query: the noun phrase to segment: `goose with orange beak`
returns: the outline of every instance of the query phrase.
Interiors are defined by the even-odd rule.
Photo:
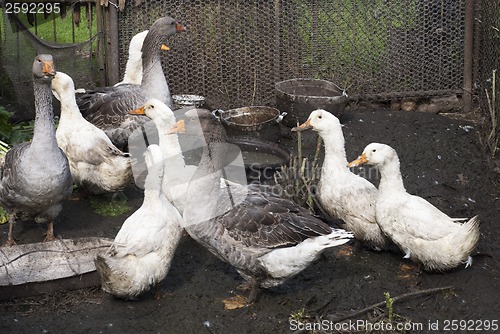
[[[148,100],[152,98],[159,100],[172,108],[173,103],[168,84],[161,65],[161,51],[170,36],[187,29],[171,17],[162,17],[154,22],[144,40],[142,48],[142,78],[140,84],[126,84],[115,86],[99,88],[95,90],[76,94],[78,105],[83,116],[90,122],[104,131],[115,145],[120,149],[126,148],[131,133],[149,120],[145,117],[130,116],[129,112],[143,105]]]
[[[349,164],[349,166],[357,166],[367,164],[378,167],[381,175],[378,199],[376,205],[376,217],[378,224],[384,233],[405,253],[404,257],[424,266],[424,270],[441,272],[453,269],[463,263],[468,267],[473,263],[470,254],[476,245],[479,238],[479,221],[477,216],[462,224],[451,218],[423,198],[407,193],[403,181],[400,171],[400,163],[396,151],[388,145],[377,143],[370,143],[360,156]]]
[[[346,167],[347,163],[342,126],[338,118],[326,110],[319,109],[312,112],[306,121],[298,127],[292,129],[292,131],[304,131],[310,129],[317,132],[324,142],[325,155],[318,187],[318,199],[322,207],[331,217],[344,220],[347,229],[353,232],[355,238],[370,248],[377,250],[387,249],[391,247],[392,243],[382,232],[377,224],[375,216],[375,208],[378,192],[375,186],[367,180],[353,173]]]
[[[242,185],[221,189],[219,183],[230,148],[223,125],[212,113],[201,109],[192,109],[185,113],[185,119],[178,121],[170,132],[184,132],[188,135],[203,136],[205,143],[199,165],[188,187],[188,200],[183,215],[186,231],[198,242],[219,258],[235,267],[238,272],[252,287],[248,298],[225,299],[226,308],[238,308],[256,301],[259,289],[277,286],[302,271],[326,249],[347,243],[353,235],[341,229],[334,229],[329,226],[292,201],[282,198],[263,185]]]

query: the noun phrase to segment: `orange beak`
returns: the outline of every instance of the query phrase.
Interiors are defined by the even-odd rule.
[[[187,29],[187,28],[179,23],[176,23],[176,32],[180,32],[188,30]]]
[[[368,162],[367,158],[365,153],[362,153],[357,159],[351,162],[346,166],[349,167],[354,167],[362,165]]]
[[[129,112],[129,114],[136,115],[145,115],[145,110],[144,106]]]
[[[314,128],[310,125],[310,119],[307,119],[304,123],[296,127],[292,128],[291,132],[292,131],[297,132],[299,131],[302,131]]]
[[[184,120],[180,120],[176,122],[176,124],[167,131],[167,134],[181,133],[185,133],[186,131],[185,124]]]
[[[43,72],[45,75],[54,76],[56,73],[53,61],[44,61],[43,64]]]
[[[170,49],[167,45],[163,44],[161,46],[161,50],[164,51],[169,51]]]

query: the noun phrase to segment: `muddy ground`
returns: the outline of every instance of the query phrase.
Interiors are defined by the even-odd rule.
[[[458,332],[452,327],[467,325],[471,329],[483,329],[500,321],[499,303],[500,297],[500,232],[500,202],[499,175],[486,159],[479,142],[476,124],[432,114],[365,110],[346,112],[342,118],[348,159],[354,159],[369,142],[378,141],[392,145],[399,153],[406,189],[425,198],[453,217],[470,217],[479,214],[481,222],[481,235],[472,267],[466,269],[462,267],[445,274],[407,273],[400,268],[408,262],[398,253],[376,252],[363,249],[351,256],[339,255],[335,249],[328,250],[302,273],[278,288],[262,292],[257,303],[242,309],[224,310],[222,300],[240,292],[235,287],[243,281],[233,268],[217,259],[187,236],[181,241],[169,274],[161,285],[163,296],[156,300],[152,291],[135,301],[118,300],[95,288],[61,292],[0,303],[0,333],[112,333],[133,332],[156,333],[278,333],[301,332],[296,320],[326,325],[321,329],[339,329],[322,321],[345,315],[382,301],[387,291],[392,297],[439,287],[453,287],[445,291],[409,297],[393,304],[393,325],[410,321],[416,326],[406,332],[434,332],[438,331]],[[116,218],[107,218],[95,214],[86,201],[65,201],[64,210],[56,227],[56,233],[66,238],[89,236],[103,236],[113,238],[123,221],[132,211]],[[42,240],[43,228],[27,223],[18,223],[14,231],[19,244]],[[380,309],[347,319],[353,325],[358,318],[374,325],[377,321],[388,321],[386,305]],[[126,191],[133,208],[141,205],[141,191],[131,188]],[[2,242],[6,240],[7,224],[0,226]],[[343,327],[348,333],[363,329],[352,325]],[[372,175],[372,181],[377,183],[377,178]]]

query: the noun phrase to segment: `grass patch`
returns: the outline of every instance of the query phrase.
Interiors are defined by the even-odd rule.
[[[120,193],[113,194],[109,194],[92,196],[89,200],[91,206],[96,213],[102,216],[113,217],[119,216],[131,210],[131,207],[128,205],[126,196]]]

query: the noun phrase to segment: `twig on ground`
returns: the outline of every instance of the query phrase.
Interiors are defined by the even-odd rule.
[[[386,300],[381,302],[377,303],[367,307],[355,312],[342,316],[334,318],[329,318],[328,320],[334,323],[340,322],[349,319],[351,319],[364,314],[372,310],[386,305]],[[454,289],[454,286],[448,286],[444,287],[434,288],[403,294],[392,298],[394,302],[399,301],[413,297],[418,296],[434,293],[446,290]]]

